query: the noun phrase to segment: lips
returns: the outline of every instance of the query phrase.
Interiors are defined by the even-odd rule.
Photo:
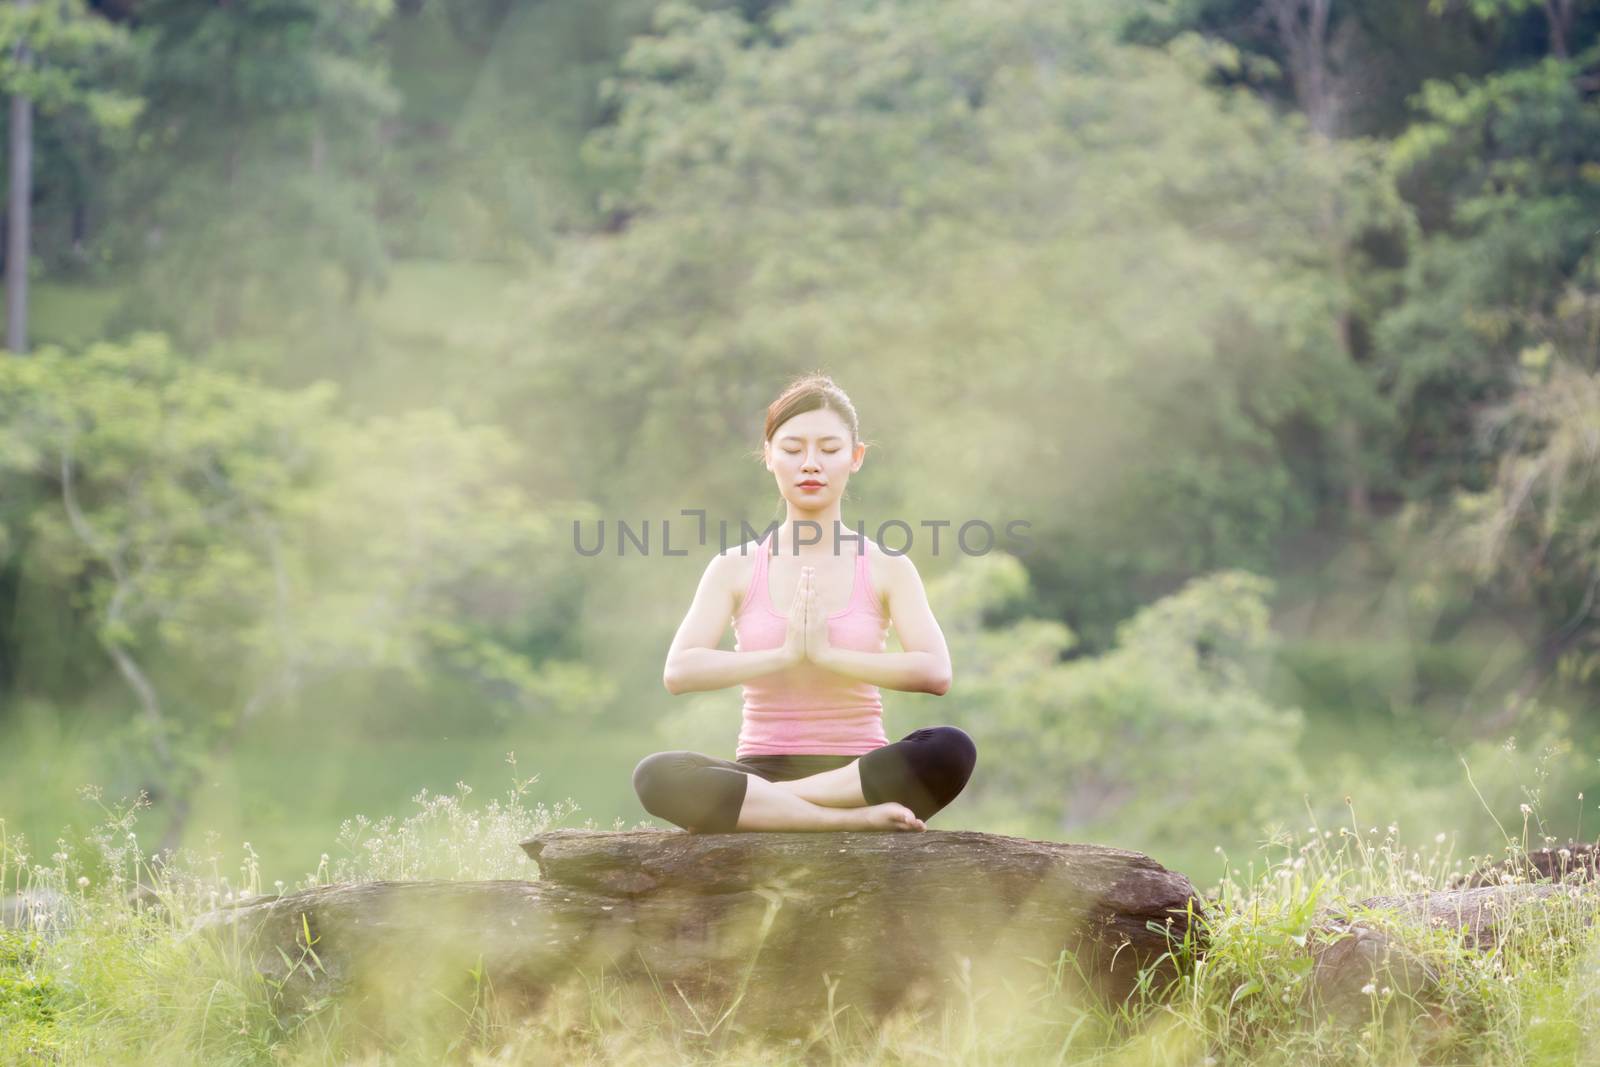
[[[807,480],[796,484],[801,487],[814,487],[818,488],[823,487],[824,483],[812,480]]]

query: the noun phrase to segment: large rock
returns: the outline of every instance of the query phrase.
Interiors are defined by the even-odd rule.
[[[833,1009],[854,1007],[873,1020],[898,1007],[927,1005],[959,993],[966,982],[1042,981],[1047,967],[1061,972],[1065,993],[1121,1000],[1137,987],[1142,969],[1157,988],[1178,973],[1172,952],[1201,951],[1201,904],[1188,880],[1136,852],[1093,845],[1051,843],[969,832],[687,834],[680,831],[561,831],[538,835],[522,845],[540,866],[540,882],[385,882],[329,887],[229,906],[202,919],[200,930],[237,932],[252,962],[285,989],[284,1007],[303,1006],[328,993],[357,991],[391,1011],[408,992],[477,968],[498,994],[533,1004],[569,976],[606,974],[688,1013],[703,1026],[727,1018],[768,1031],[803,1032]]]
[[[594,895],[596,930],[657,975],[698,989],[715,1002],[778,993],[774,1005],[789,1013],[822,1011],[832,982],[836,1001],[856,1004],[874,1018],[902,1003],[955,993],[968,966],[1041,979],[1037,960],[1053,966],[1066,950],[1068,984],[1111,1001],[1126,999],[1147,967],[1155,984],[1177,976],[1170,951],[1201,935],[1188,916],[1204,914],[1191,882],[1140,853],[1094,845],[1051,843],[973,832],[691,834],[653,831],[618,833],[555,830],[524,843],[546,882]]]

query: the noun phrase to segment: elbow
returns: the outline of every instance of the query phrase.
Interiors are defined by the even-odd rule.
[[[949,691],[952,681],[952,673],[947,669],[932,679],[926,691],[932,695],[943,696]]]
[[[668,693],[675,696],[681,692],[681,681],[669,661],[663,672],[662,680],[664,687]]]

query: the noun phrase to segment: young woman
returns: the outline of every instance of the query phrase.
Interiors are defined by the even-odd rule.
[[[797,380],[768,408],[762,457],[787,505],[787,519],[761,539],[712,558],[667,654],[663,682],[671,694],[743,685],[743,721],[734,762],[682,749],[645,756],[632,774],[635,789],[645,810],[692,832],[866,830],[917,831],[962,791],[976,762],[975,743],[954,725],[919,729],[891,744],[883,731],[880,686],[943,696],[953,677],[946,641],[930,610],[919,574],[908,556],[890,556],[840,521],[840,505],[850,474],[860,469],[865,452],[853,404],[828,377],[815,375]],[[884,652],[885,635],[892,620],[905,652]],[[717,648],[731,616],[737,640],[734,652]]]

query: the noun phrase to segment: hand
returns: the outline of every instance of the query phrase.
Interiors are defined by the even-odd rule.
[[[819,594],[814,579],[814,569],[807,569],[812,571],[806,582],[807,592],[805,636],[805,656],[808,661],[821,666],[831,648],[829,639],[826,614],[821,610]]]
[[[806,660],[806,626],[812,568],[803,566],[788,616],[788,625],[783,648],[787,665],[796,665]]]

